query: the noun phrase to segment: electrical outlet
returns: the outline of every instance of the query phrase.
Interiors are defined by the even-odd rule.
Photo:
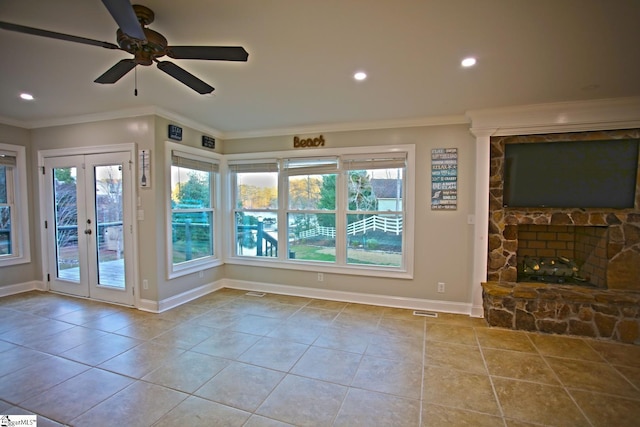
[[[438,282],[437,287],[437,292],[440,293],[444,293],[445,291],[445,283],[443,282]]]
[[[147,279],[143,279],[142,283],[143,289],[147,290],[148,288],[148,281]]]
[[[323,273],[317,273],[317,279],[319,282],[323,282],[324,278]]]

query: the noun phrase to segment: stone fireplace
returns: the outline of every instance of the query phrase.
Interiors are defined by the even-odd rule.
[[[490,325],[555,333],[565,333],[611,339],[640,344],[640,185],[636,186],[636,209],[561,209],[541,208],[529,209],[503,208],[504,145],[511,143],[580,140],[596,140],[630,138],[640,138],[640,129],[518,136],[490,137],[489,218],[487,272],[487,282],[483,284],[483,305],[485,317]],[[532,280],[518,273],[526,257],[562,257],[575,261],[579,268],[577,275],[581,280],[550,283],[545,280]]]

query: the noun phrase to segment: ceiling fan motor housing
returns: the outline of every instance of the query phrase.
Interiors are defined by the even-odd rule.
[[[134,55],[135,62],[140,65],[151,65],[154,59],[161,57],[167,54],[168,41],[164,36],[157,32],[148,28],[142,28],[146,37],[146,42],[139,41],[128,36],[118,28],[117,33],[117,41],[119,46],[125,51]]]
[[[117,41],[119,46],[125,51],[134,55],[134,61],[138,64],[147,66],[152,64],[154,59],[167,55],[168,42],[164,35],[145,27],[154,21],[155,15],[153,11],[147,7],[142,5],[133,5],[132,7],[146,37],[144,42],[128,36],[120,29],[117,30]]]

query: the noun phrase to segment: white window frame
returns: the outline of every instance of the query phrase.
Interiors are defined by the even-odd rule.
[[[216,153],[171,142],[166,140],[165,147],[166,209],[166,233],[167,251],[166,255],[167,271],[167,278],[172,279],[222,265],[223,261],[220,255],[221,241],[220,211],[221,197],[220,172],[212,172],[211,199],[211,206],[213,213],[212,223],[213,229],[213,255],[176,264],[173,263],[172,215],[173,211],[171,206],[172,154],[175,150],[180,156],[194,160],[208,162],[219,166],[223,157]]]
[[[27,263],[31,262],[29,223],[29,217],[27,185],[26,148],[22,146],[0,143],[0,153],[5,153],[15,156],[16,160],[16,164],[10,177],[7,177],[7,190],[8,204],[11,208],[12,242],[12,254],[9,254],[0,256],[0,267]]]
[[[403,259],[402,266],[398,267],[345,264],[323,263],[293,259],[289,260],[285,249],[279,251],[277,258],[235,255],[233,238],[227,241],[225,263],[233,264],[332,273],[409,279],[413,278],[414,264],[415,170],[415,144],[406,145],[338,148],[307,150],[298,150],[262,153],[233,154],[225,156],[227,162],[258,162],[264,158],[277,159],[281,166],[278,181],[278,224],[285,224],[288,207],[287,189],[286,184],[288,174],[282,170],[287,160],[301,159],[313,157],[320,159],[337,156],[347,158],[388,153],[406,153],[406,166],[403,184],[403,202],[404,220],[402,249]],[[235,199],[234,175],[228,170],[227,177],[229,193],[227,199],[226,217],[230,224],[235,224],[233,216]],[[346,220],[345,211],[341,209],[336,212],[336,228],[341,227]],[[346,251],[344,236],[336,235],[336,251]],[[340,177],[345,175],[340,172],[336,185],[337,197],[342,197],[344,182]],[[279,226],[279,241],[286,242],[286,232],[287,227]]]

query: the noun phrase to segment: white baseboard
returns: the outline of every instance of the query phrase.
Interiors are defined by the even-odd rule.
[[[483,308],[473,306],[469,303],[432,300],[352,292],[338,291],[325,289],[301,287],[260,282],[245,281],[229,279],[221,279],[221,280],[198,287],[160,301],[156,301],[145,299],[139,299],[137,309],[154,313],[160,313],[171,309],[225,287],[230,288],[251,291],[255,291],[313,298],[409,309],[441,312],[445,313],[464,314],[474,317],[483,317]],[[16,294],[33,290],[46,290],[45,283],[38,281],[33,281],[18,284],[0,287],[0,297]]]
[[[223,287],[252,291],[256,291],[313,298],[376,305],[391,307],[459,314],[473,315],[471,303],[464,303],[392,296],[361,293],[329,290],[325,289],[300,287],[259,282],[244,281],[229,279],[222,279]]]
[[[471,317],[483,318],[484,316],[484,308],[482,305],[478,306],[477,305],[473,305],[471,309]]]
[[[42,291],[46,290],[45,284],[41,281],[32,281],[10,285],[0,287],[0,297],[8,296],[34,290],[38,290]]]
[[[141,299],[137,308],[141,310],[156,313],[160,313],[176,307],[203,296],[220,289],[223,287],[222,280],[203,285],[185,292],[157,302],[152,300]]]

